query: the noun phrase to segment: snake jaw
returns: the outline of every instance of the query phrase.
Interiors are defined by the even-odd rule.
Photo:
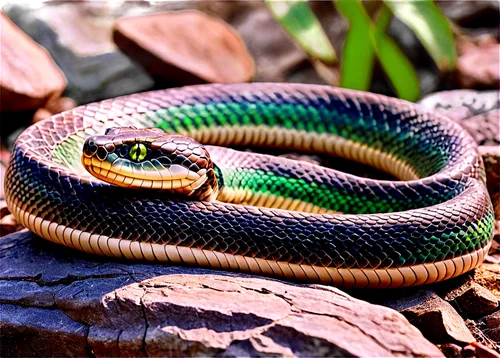
[[[217,179],[213,170],[213,164],[207,151],[201,144],[188,137],[167,134],[156,128],[139,129],[133,128],[108,128],[105,135],[90,137],[85,141],[81,158],[82,163],[86,170],[95,177],[106,182],[123,187],[135,189],[152,189],[166,191],[203,200],[214,200],[218,191]]]

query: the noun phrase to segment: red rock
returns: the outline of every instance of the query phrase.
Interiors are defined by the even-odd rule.
[[[335,288],[317,285],[298,285],[252,276],[169,265],[152,265],[130,261],[107,260],[46,242],[29,233],[16,233],[0,239],[0,313],[2,356],[69,356],[86,355],[90,352],[96,356],[166,356],[171,357],[214,356],[222,357],[261,356],[311,357],[315,356],[442,357],[441,352],[401,315],[393,310],[356,299]]]
[[[59,98],[50,101],[46,104],[45,108],[41,108],[36,111],[33,117],[33,124],[39,121],[47,118],[53,115],[76,107],[76,103],[72,98],[62,97],[64,98]]]
[[[31,110],[43,107],[48,100],[59,97],[66,86],[65,77],[47,52],[24,33],[4,14],[0,12],[0,64],[0,111],[12,111]]]
[[[116,45],[125,53],[140,64],[152,75],[183,85],[211,82],[248,82],[253,78],[254,72],[253,62],[242,40],[230,26],[222,21],[197,11],[184,11],[178,12],[163,13],[139,17],[124,18],[116,22],[113,34]]]
[[[475,352],[477,357],[486,358],[500,358],[500,354],[482,344],[483,343],[477,342],[471,342],[470,345],[471,346],[475,348]]]

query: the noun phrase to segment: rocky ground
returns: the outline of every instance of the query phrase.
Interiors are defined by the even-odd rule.
[[[105,5],[92,2],[44,6],[35,10],[15,5],[3,8],[1,15],[0,102],[1,121],[0,170],[0,340],[2,356],[146,356],[212,355],[221,356],[261,355],[300,356],[395,356],[499,357],[500,343],[500,221],[490,254],[481,266],[465,276],[426,287],[384,291],[353,290],[346,293],[334,288],[316,285],[296,285],[275,280],[204,270],[108,260],[61,248],[23,231],[5,206],[3,183],[10,147],[18,134],[32,123],[81,104],[135,92],[197,83],[222,82],[277,81],[323,83],[303,54],[260,3],[201,2],[152,5],[145,1]],[[421,105],[447,114],[476,135],[488,174],[489,190],[500,219],[500,121],[499,76],[498,2],[439,2],[447,17],[454,21],[459,55],[458,68],[454,75],[441,76],[412,33],[395,19],[388,29],[416,66],[424,95]],[[328,2],[312,4],[338,53],[347,27]],[[381,74],[376,73],[372,91],[392,95]],[[326,158],[297,157],[301,159],[332,165]],[[163,13],[174,10],[190,10],[177,13]]]

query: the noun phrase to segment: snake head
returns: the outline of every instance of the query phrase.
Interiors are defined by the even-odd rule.
[[[204,200],[213,200],[217,194],[217,181],[210,156],[205,147],[191,138],[179,135],[168,134],[157,128],[138,129],[133,127],[127,128],[114,127],[108,129],[104,135],[92,136],[86,139],[83,147],[82,160],[83,166],[95,177],[109,183],[128,188],[165,190],[177,194],[185,195]]]

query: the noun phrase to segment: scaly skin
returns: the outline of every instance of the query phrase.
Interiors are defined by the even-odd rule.
[[[347,287],[398,287],[435,282],[464,273],[482,262],[491,242],[493,227],[492,206],[484,185],[481,163],[474,140],[461,128],[446,118],[406,102],[372,94],[310,85],[266,84],[196,86],[131,95],[88,105],[54,116],[27,129],[16,142],[6,179],[6,197],[10,210],[23,225],[48,240],[91,253],[131,259],[143,259],[241,271],[311,282],[319,282]],[[305,163],[211,146],[205,147],[218,169],[216,173],[221,186],[216,202],[174,198],[164,192],[126,189],[97,179],[84,170],[81,161],[83,141],[91,135],[103,134],[107,127],[154,127],[188,136],[203,144],[226,146],[262,146],[331,154],[375,166],[398,177],[401,181],[379,181],[361,178]]]

